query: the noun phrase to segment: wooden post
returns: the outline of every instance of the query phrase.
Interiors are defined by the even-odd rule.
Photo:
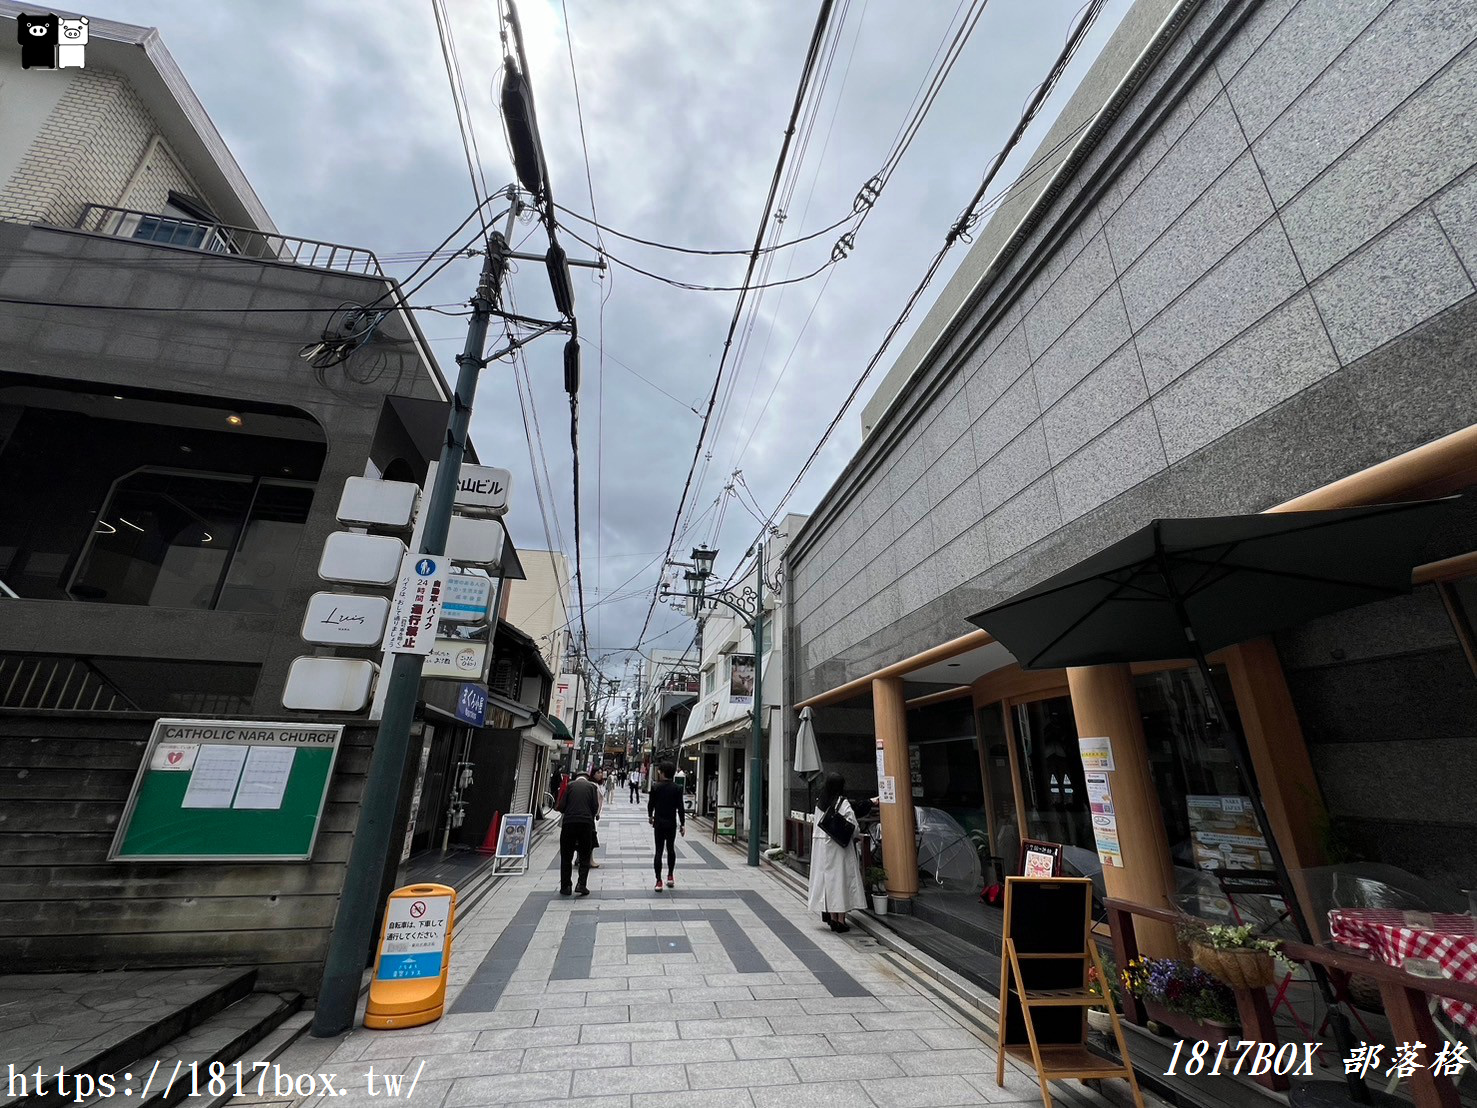
[[[1160,802],[1153,783],[1142,722],[1130,669],[1124,664],[1070,668],[1067,672],[1078,736],[1109,738],[1115,767],[1108,775],[1123,861],[1122,866],[1105,866],[1102,874],[1108,896],[1159,908],[1170,908],[1169,895],[1173,889],[1172,866]],[[1173,927],[1159,921],[1143,920],[1138,935],[1142,951],[1152,957],[1177,956],[1178,946]]]
[[[1276,648],[1269,638],[1261,638],[1231,647],[1216,656],[1227,666],[1243,731],[1248,744],[1267,817],[1286,862],[1295,894],[1302,904],[1304,916],[1317,939],[1325,939],[1326,919],[1319,918],[1303,877],[1306,869],[1325,864],[1319,828],[1327,815]]]
[[[1400,983],[1380,979],[1379,989],[1394,1041],[1398,1043],[1423,1044],[1424,1048],[1418,1052],[1419,1065],[1406,1080],[1412,1100],[1418,1108],[1458,1108],[1460,1100],[1455,1083],[1429,1068],[1444,1037],[1434,1025],[1428,1007],[1429,998],[1426,993],[1404,987]]]
[[[882,746],[884,775],[895,781],[895,801],[880,803],[884,864],[888,877],[888,892],[892,899],[909,900],[918,893],[918,866],[904,687],[901,677],[887,677],[873,681],[873,705],[875,733]]]
[[[1116,966],[1120,974],[1132,961],[1139,957],[1135,918],[1129,911],[1109,906],[1108,917]],[[1148,1018],[1142,999],[1122,988],[1120,981],[1122,1016],[1138,1026],[1146,1025]]]

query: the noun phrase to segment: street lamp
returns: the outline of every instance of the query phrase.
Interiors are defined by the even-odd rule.
[[[692,550],[692,562],[683,575],[688,587],[687,592],[674,592],[663,583],[661,599],[682,598],[684,611],[693,619],[714,611],[721,604],[737,614],[750,631],[754,652],[754,696],[751,714],[752,724],[749,742],[750,761],[748,864],[755,867],[759,865],[759,830],[763,821],[762,716],[762,677],[763,631],[764,546],[761,542],[756,548],[758,557],[758,588],[724,589],[710,595],[706,592],[707,581],[712,575],[718,551],[701,546]]]

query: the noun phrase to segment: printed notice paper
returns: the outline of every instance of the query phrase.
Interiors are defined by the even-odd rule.
[[[238,744],[204,744],[199,747],[189,781],[181,804],[181,808],[230,808],[249,748]]]
[[[271,747],[254,745],[249,748],[233,805],[237,809],[277,810],[281,808],[296,753],[296,747]]]

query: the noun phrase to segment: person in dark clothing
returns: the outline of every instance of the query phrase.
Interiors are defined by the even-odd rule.
[[[654,863],[657,892],[663,888],[661,866],[664,847],[668,858],[666,888],[675,887],[675,840],[678,830],[685,838],[685,815],[683,789],[672,780],[676,774],[676,764],[667,761],[658,768],[659,782],[650,788],[648,804],[649,821],[654,829],[655,848]]]
[[[600,805],[599,789],[585,772],[581,772],[566,787],[556,806],[563,815],[560,839],[561,865],[560,895],[589,896],[587,881],[592,859],[596,820]],[[572,864],[575,853],[579,855],[579,883],[571,890]]]

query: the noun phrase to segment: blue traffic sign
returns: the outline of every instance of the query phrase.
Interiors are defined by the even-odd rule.
[[[429,577],[434,575],[437,569],[437,564],[432,558],[421,558],[416,562],[415,569],[417,574],[423,577]]]
[[[460,686],[456,701],[454,713],[457,719],[476,727],[485,726],[486,709],[488,693],[481,685],[465,683]]]

